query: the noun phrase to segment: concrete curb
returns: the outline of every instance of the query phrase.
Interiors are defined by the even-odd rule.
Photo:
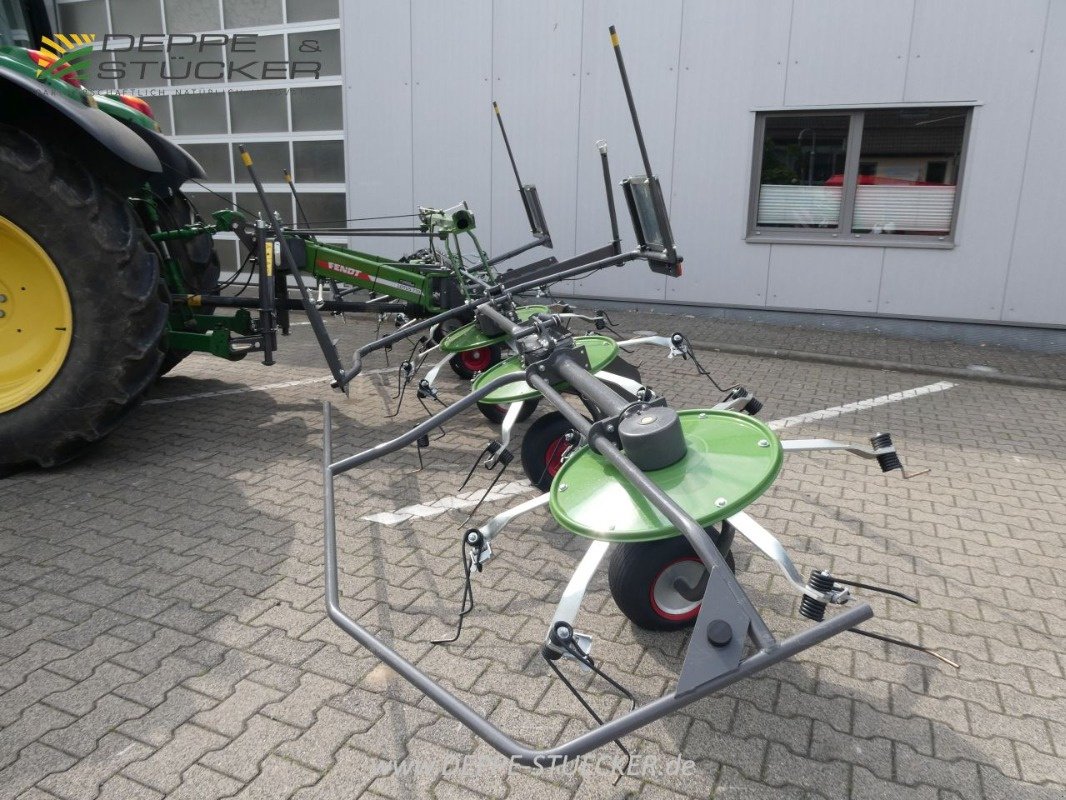
[[[917,373],[960,379],[1066,391],[1066,380],[1000,373],[983,373],[961,368],[947,367],[802,351],[689,340],[692,347],[701,350],[759,357],[872,369]]]

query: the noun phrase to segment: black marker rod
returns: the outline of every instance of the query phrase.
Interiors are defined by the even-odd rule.
[[[513,153],[504,125],[499,107],[495,100],[492,104],[505,146],[519,189],[521,190],[523,185],[521,181]]]
[[[610,25],[609,30],[612,44],[616,57],[623,86],[630,111],[639,148],[647,177],[651,178],[653,174],[637,113],[633,96],[620,46],[619,38],[614,25]]]
[[[285,181],[289,187],[294,199],[299,215],[302,220],[305,227],[310,227],[310,223],[304,210],[292,176],[289,169],[285,168],[283,171]]]
[[[600,154],[608,208],[613,241],[616,243],[620,242],[620,237],[612,182],[607,150],[607,141],[600,139],[596,144]]]

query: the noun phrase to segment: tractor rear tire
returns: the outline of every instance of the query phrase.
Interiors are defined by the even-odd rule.
[[[172,240],[167,243],[172,256],[176,259],[181,270],[185,294],[216,294],[219,288],[220,262],[210,233],[204,233],[194,238],[186,240]],[[176,191],[172,197],[160,201],[161,223],[164,229],[173,229],[194,223],[200,218],[188,197],[180,191]],[[180,363],[192,351],[172,349],[167,349],[158,373],[159,378],[164,376]],[[197,314],[210,315],[215,311],[214,306],[203,306],[197,310]]]
[[[0,325],[0,469],[33,463],[46,468],[65,462],[113,430],[133,408],[156,376],[163,357],[161,342],[169,310],[160,292],[160,267],[157,257],[144,247],[144,232],[126,200],[64,150],[24,130],[0,124],[0,262],[6,262],[0,274],[0,294],[6,295]],[[61,325],[51,322],[57,314],[70,321]]]

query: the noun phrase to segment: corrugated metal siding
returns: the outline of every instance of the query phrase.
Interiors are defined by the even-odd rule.
[[[1045,0],[919,0],[887,6],[878,0],[835,0],[817,3],[765,0],[738,5],[695,0],[519,3],[487,0],[406,0],[385,4],[344,0],[352,211],[390,210],[393,202],[444,204],[469,199],[496,252],[525,241],[525,222],[488,103],[500,99],[524,180],[539,185],[559,258],[606,241],[607,227],[595,139],[608,139],[616,178],[641,171],[606,33],[608,23],[618,24],[654,166],[664,183],[686,268],[684,278],[669,281],[635,265],[578,282],[572,289],[582,295],[657,301],[826,310],[1066,325],[1066,307],[1049,299],[1066,293],[1062,248],[1046,236],[1066,215],[1057,132],[1064,128],[1060,90],[1066,69],[1064,9]],[[961,190],[957,246],[950,250],[746,243],[754,109],[881,103],[934,103],[976,101]]]

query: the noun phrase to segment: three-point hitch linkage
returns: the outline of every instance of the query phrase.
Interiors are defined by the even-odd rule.
[[[173,302],[166,344],[174,352],[204,351],[233,361],[261,352],[265,364],[274,364],[278,333],[289,333],[289,311],[305,311],[338,389],[348,385],[335,343],[328,334],[321,314],[368,313],[393,315],[399,326],[451,309],[460,309],[503,280],[499,269],[510,260],[537,247],[553,247],[536,186],[521,182],[497,103],[493,107],[514,171],[532,239],[516,248],[490,258],[477,238],[475,216],[464,202],[449,209],[419,208],[411,225],[315,226],[308,221],[293,177],[287,169],[283,173],[302,223],[287,227],[269,200],[247,148],[239,146],[242,162],[265,211],[255,218],[232,208],[214,213],[211,224],[190,213],[187,220],[174,220],[150,187],[133,200],[163,258],[163,276]],[[222,233],[234,235],[247,254],[231,284],[249,267],[246,286],[255,283],[254,297],[221,293],[212,280],[196,281],[170,251],[187,243],[200,243]],[[318,239],[372,237],[424,238],[426,246],[412,255],[391,259]],[[551,257],[512,271],[511,280],[523,275],[550,274],[557,261]],[[466,378],[461,351],[455,351],[454,368]],[[303,276],[313,277],[318,285],[317,298],[304,284]],[[234,315],[215,315],[215,309],[237,309]],[[294,284],[300,298],[289,298],[289,282]],[[353,293],[367,291],[368,299],[354,300]],[[437,341],[448,331],[434,331]]]

